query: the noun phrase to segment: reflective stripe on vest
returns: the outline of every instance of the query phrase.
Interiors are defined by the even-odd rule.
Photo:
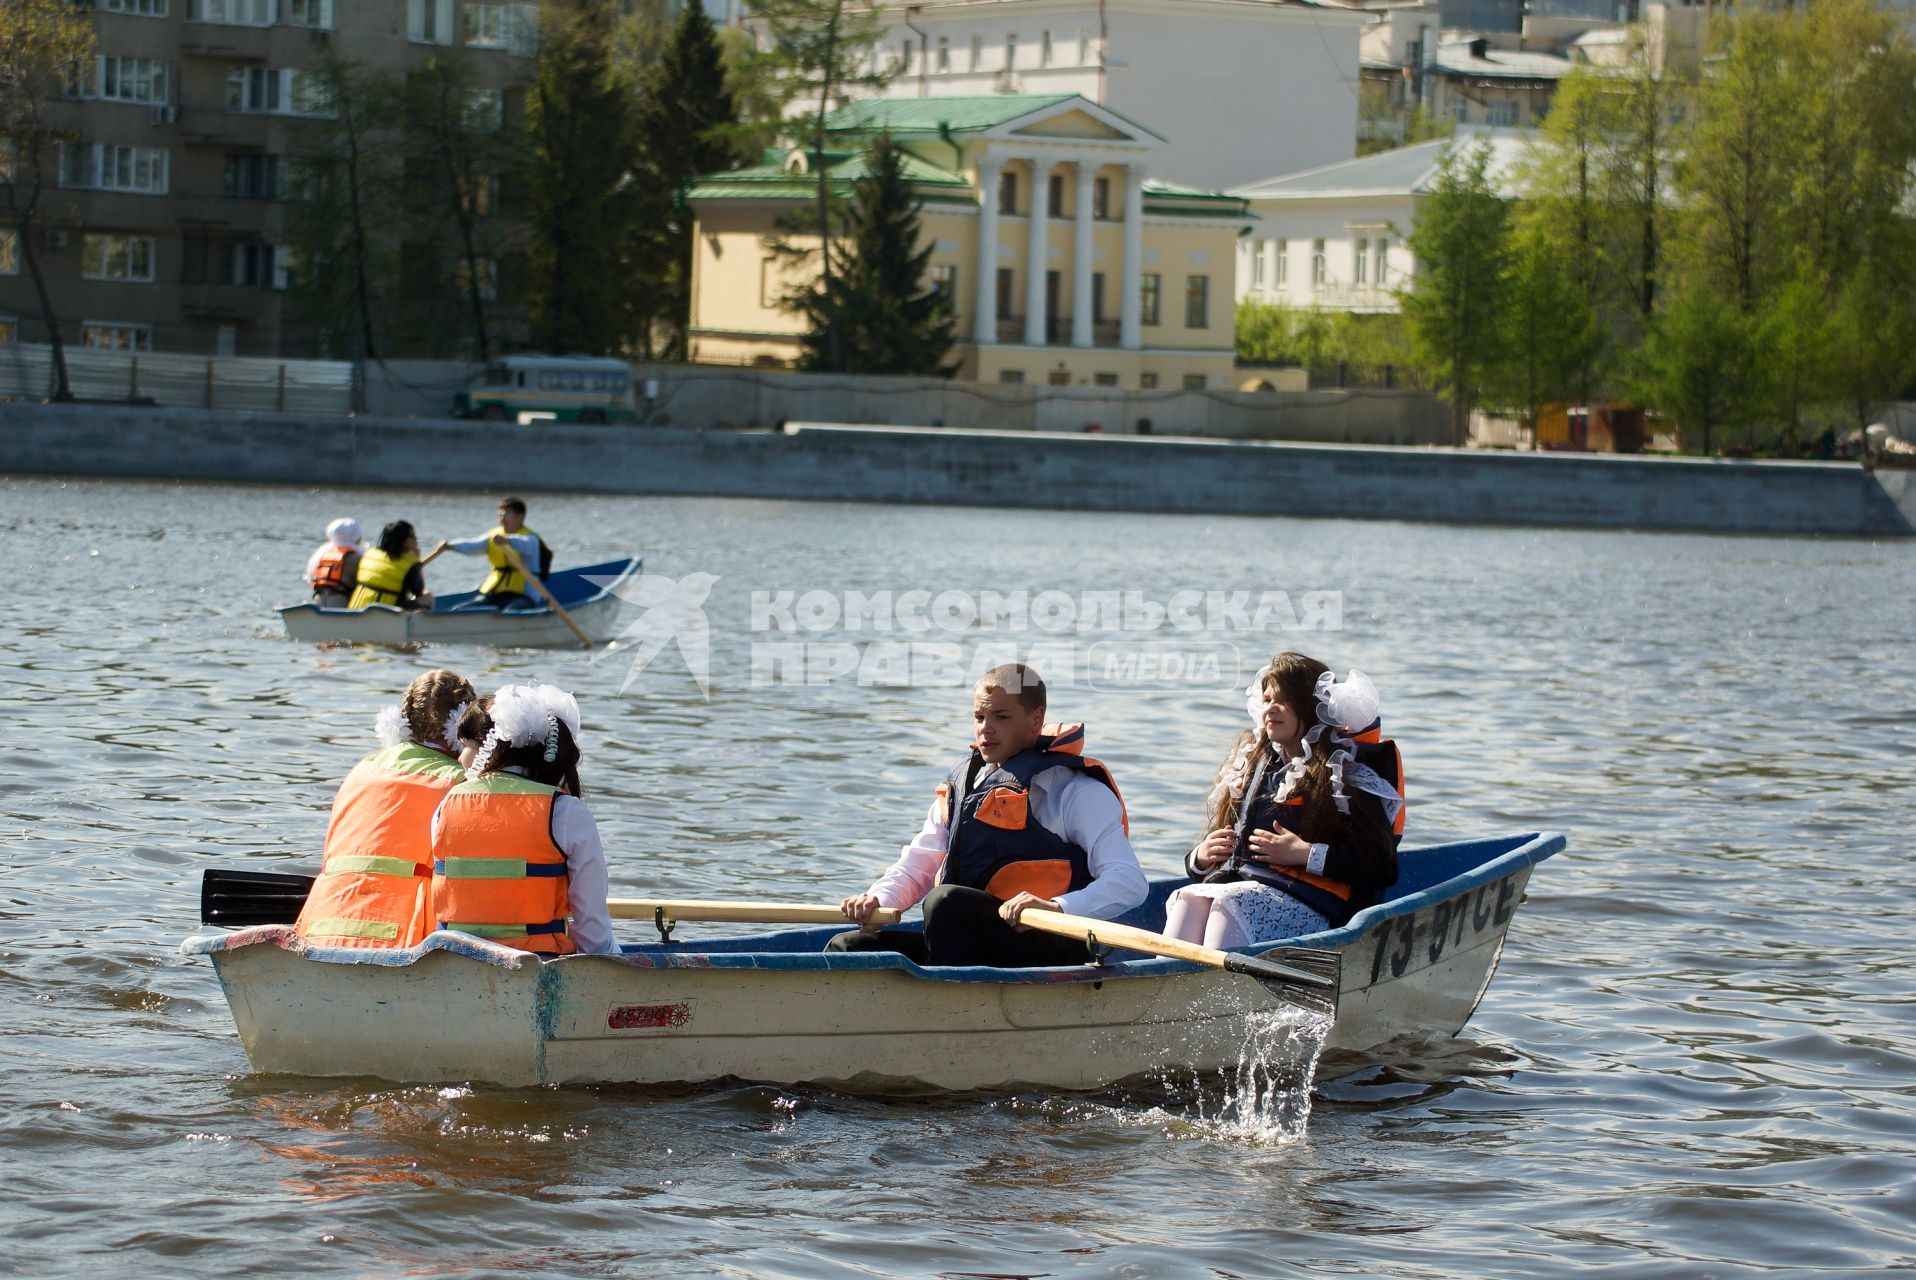
[[[502,526],[496,526],[487,533],[486,554],[492,570],[479,589],[482,595],[503,593],[524,594],[528,586],[524,575],[511,567],[505,556],[505,548],[491,541],[494,537],[530,536],[543,545],[543,540],[530,528],[523,525],[516,535],[508,535]],[[528,568],[538,572],[537,559],[528,562]]]
[[[432,848],[432,916],[442,929],[490,939],[520,949],[550,954],[568,954],[576,949],[565,929],[569,881],[563,852],[552,839],[551,825],[558,789],[510,774],[487,774],[452,788],[441,803]]]
[[[321,871],[294,926],[299,936],[316,945],[410,947],[431,932],[428,893],[431,863],[430,826],[432,815],[446,793],[463,778],[463,769],[447,755],[419,744],[407,743],[384,749],[360,761],[342,783],[334,803]]]
[[[406,576],[419,561],[419,557],[409,552],[395,558],[376,548],[364,552],[358,569],[357,586],[348,606],[357,609],[373,604],[399,604],[402,598]]]
[[[345,563],[347,556],[355,553],[356,548],[344,548],[330,545],[319,554],[311,581],[312,590],[345,591]]]

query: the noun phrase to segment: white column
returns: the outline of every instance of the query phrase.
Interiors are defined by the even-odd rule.
[[[980,207],[978,225],[973,340],[980,346],[997,343],[996,282],[998,263],[998,230],[999,184],[1003,161],[998,158],[981,158],[979,164]]]
[[[1074,220],[1074,244],[1071,345],[1076,348],[1093,347],[1093,247],[1092,194],[1096,168],[1096,161],[1079,161],[1076,165]]]
[[[1132,350],[1141,348],[1141,283],[1143,215],[1142,198],[1143,166],[1134,164],[1126,167],[1124,196],[1122,278],[1120,289],[1120,348]]]
[[[1030,220],[1028,225],[1025,336],[1025,345],[1042,346],[1046,341],[1046,274],[1048,266],[1048,211],[1050,163],[1034,160],[1031,166]]]

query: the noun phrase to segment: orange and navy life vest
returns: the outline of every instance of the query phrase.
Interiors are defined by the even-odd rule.
[[[442,801],[432,842],[431,910],[439,928],[485,938],[512,947],[545,954],[571,954],[577,949],[567,931],[568,881],[565,857],[551,834],[558,789],[510,774],[486,774],[453,787]]]
[[[1274,799],[1274,788],[1283,775],[1279,768],[1260,770],[1256,789],[1244,799],[1237,825],[1238,842],[1228,874],[1211,878],[1252,878],[1277,886],[1326,918],[1334,928],[1346,923],[1356,912],[1378,900],[1376,889],[1358,890],[1349,884],[1296,867],[1274,867],[1248,861],[1248,834],[1254,830],[1289,830],[1305,840],[1315,840],[1314,835],[1303,829],[1303,798],[1292,796],[1280,802]],[[1375,721],[1366,730],[1352,736],[1355,762],[1369,767],[1403,794],[1402,760],[1393,741],[1381,738],[1380,723]],[[1404,809],[1400,804],[1393,821],[1393,843],[1402,838]]]
[[[999,765],[990,765],[975,751],[952,771],[939,790],[949,831],[948,851],[938,881],[980,889],[1006,901],[1022,890],[1047,899],[1084,887],[1091,882],[1087,851],[1046,828],[1031,816],[1029,788],[1036,774],[1057,767],[1069,768],[1099,780],[1123,800],[1106,766],[1083,754],[1083,726],[1047,724],[1034,746]]]
[[[345,565],[347,557],[358,553],[357,548],[330,545],[321,551],[316,562],[310,586],[315,592],[322,591],[344,592],[346,588],[345,581]]]
[[[407,743],[381,750],[359,762],[343,782],[334,801],[321,870],[294,926],[299,936],[316,945],[368,947],[411,947],[432,931],[428,897],[431,871],[430,824],[434,809],[465,774],[458,764],[444,753],[417,744]]]

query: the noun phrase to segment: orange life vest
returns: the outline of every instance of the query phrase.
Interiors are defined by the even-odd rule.
[[[559,790],[512,774],[489,774],[453,787],[442,800],[432,841],[431,913],[439,928],[474,935],[512,947],[545,954],[571,954],[577,949],[566,929],[568,910],[568,882],[565,856],[552,837],[553,810]]]
[[[433,749],[410,743],[381,750],[359,762],[338,789],[328,830],[321,872],[294,925],[300,937],[320,946],[411,947],[432,930],[427,892],[431,870],[430,818],[445,794],[465,776],[456,761]]]
[[[310,586],[315,591],[329,591],[342,592],[346,591],[345,574],[345,562],[347,557],[358,553],[356,548],[329,546],[321,551],[316,562]]]

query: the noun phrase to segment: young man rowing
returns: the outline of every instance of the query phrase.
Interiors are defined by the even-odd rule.
[[[843,915],[864,927],[831,939],[829,951],[897,951],[924,965],[1022,967],[1081,964],[1091,959],[1084,943],[1017,926],[1024,909],[1038,907],[1100,919],[1113,919],[1144,901],[1149,888],[1129,841],[1124,807],[1107,769],[1082,754],[1083,727],[1045,725],[1046,689],[1038,674],[1023,664],[1006,664],[982,676],[973,691],[974,744],[971,751],[939,788],[922,828],[893,865],[867,892],[842,900]],[[868,923],[878,907],[904,909],[923,901],[924,933],[900,929],[874,930]]]

